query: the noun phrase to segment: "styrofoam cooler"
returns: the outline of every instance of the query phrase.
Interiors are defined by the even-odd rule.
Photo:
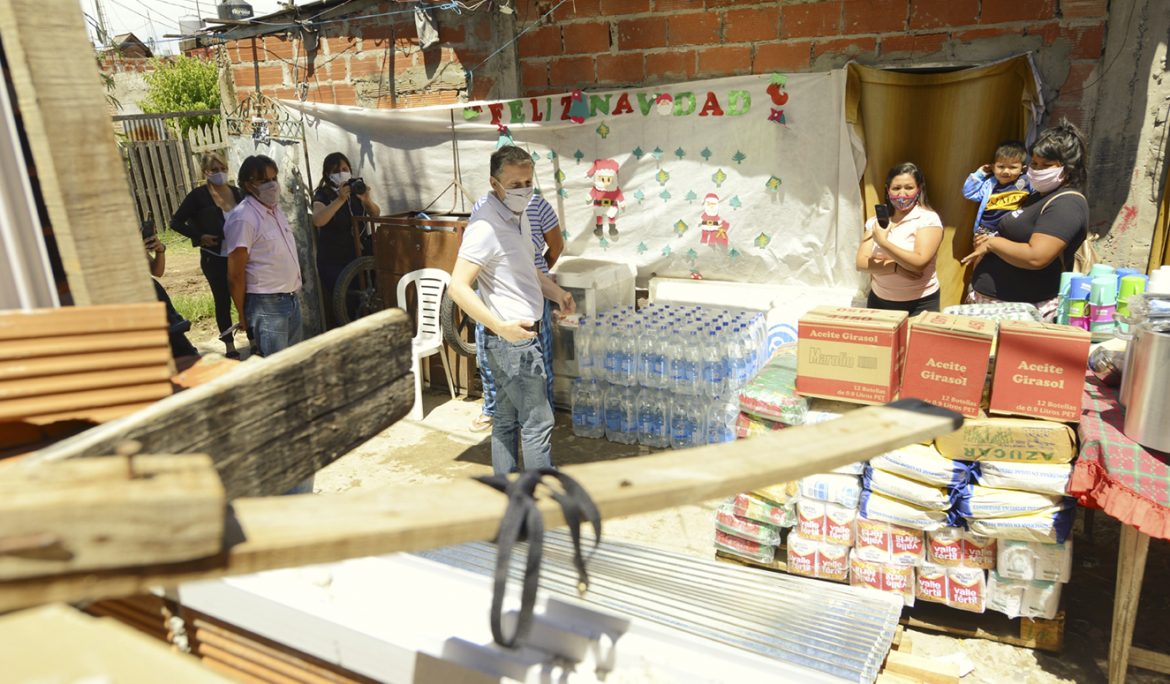
[[[559,285],[573,295],[576,305],[577,313],[592,319],[599,313],[621,306],[632,306],[635,302],[635,272],[629,264],[588,259],[567,258],[557,262],[552,270]],[[571,392],[572,380],[578,377],[574,343],[575,325],[562,324],[553,327],[553,402],[559,406],[568,406],[571,402]]]

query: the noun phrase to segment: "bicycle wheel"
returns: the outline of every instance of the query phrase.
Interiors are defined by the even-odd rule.
[[[333,311],[338,324],[343,325],[359,318],[386,308],[386,303],[378,291],[376,275],[375,260],[371,255],[358,258],[346,265],[339,275],[333,293]]]
[[[475,321],[459,309],[450,297],[448,293],[444,292],[440,308],[440,324],[443,335],[444,341],[463,356],[476,357]]]

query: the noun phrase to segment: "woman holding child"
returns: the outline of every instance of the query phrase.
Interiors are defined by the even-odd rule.
[[[925,311],[938,311],[940,303],[939,285],[935,266],[937,251],[944,235],[940,218],[927,203],[925,181],[922,173],[914,163],[903,163],[890,168],[886,181],[886,207],[889,214],[889,221],[879,221],[878,217],[870,218],[865,225],[865,234],[857,251],[856,262],[858,270],[871,273],[871,289],[867,304],[869,308],[905,311],[912,315]]]
[[[1066,120],[1044,131],[1032,146],[1027,178],[1033,193],[1023,200],[1018,209],[1001,218],[997,235],[993,233],[976,234],[974,242],[974,251],[962,260],[964,264],[974,262],[975,267],[967,303],[1008,302],[1034,303],[1045,320],[1051,320],[1056,314],[1061,272],[1072,269],[1077,251],[1087,237],[1089,214],[1088,202],[1081,192],[1087,177],[1085,141],[1080,131]]]

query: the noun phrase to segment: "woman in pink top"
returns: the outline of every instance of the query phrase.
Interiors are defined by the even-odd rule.
[[[938,311],[940,304],[939,286],[935,266],[937,251],[944,235],[940,217],[929,207],[923,174],[914,163],[902,163],[890,169],[886,182],[887,206],[891,217],[886,225],[881,225],[875,216],[865,223],[865,233],[858,250],[856,259],[857,269],[871,274],[871,291],[868,298],[869,308],[907,311],[911,315],[926,311]]]

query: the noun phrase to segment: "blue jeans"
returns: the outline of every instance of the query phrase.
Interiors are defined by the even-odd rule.
[[[516,343],[510,343],[496,335],[485,335],[484,339],[489,367],[496,382],[497,394],[492,426],[492,464],[494,474],[499,475],[518,471],[517,444],[516,435],[518,429],[526,470],[551,466],[551,435],[554,425],[554,416],[547,392],[547,379],[540,338],[534,338]]]
[[[484,400],[481,412],[484,416],[491,417],[495,416],[496,394],[496,384],[487,360],[487,354],[484,346],[485,328],[483,324],[477,321],[475,331],[476,353]],[[552,354],[553,345],[552,332],[552,306],[550,301],[545,300],[540,337],[541,345],[544,352],[544,359],[547,381],[547,395],[551,404],[553,396],[553,374],[552,367],[553,363]]]
[[[270,356],[302,340],[303,334],[300,305],[297,293],[269,294],[247,293],[245,299],[245,313],[253,342],[257,347],[260,356]]]

